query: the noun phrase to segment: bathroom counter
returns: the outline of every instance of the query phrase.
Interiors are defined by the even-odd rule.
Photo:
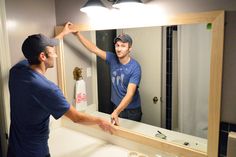
[[[207,157],[206,152],[200,151],[196,149],[191,149],[191,142],[189,146],[185,146],[181,143],[187,139],[188,141],[192,139],[186,137],[182,137],[178,135],[182,133],[175,132],[142,123],[129,120],[125,119],[120,119],[120,123],[121,127],[117,127],[118,130],[112,136],[108,133],[102,131],[98,126],[94,125],[90,126],[74,123],[66,117],[62,117],[60,126],[55,130],[54,128],[49,141],[50,147],[52,154],[56,157],[64,157],[58,155],[62,154],[66,154],[71,157],[70,153],[75,154],[82,153],[81,156],[87,152],[89,153],[84,156],[94,155],[94,153],[102,153],[106,154],[106,152],[113,151],[115,154],[115,151],[122,151],[118,154],[122,157],[121,154],[125,154],[126,157],[128,152],[135,151],[140,153],[145,154],[150,157],[157,157],[155,156],[168,157],[178,156]],[[95,111],[85,111],[91,114],[100,117],[109,121],[110,119],[110,115],[103,113]],[[166,139],[162,139],[158,137],[154,137],[158,130],[160,131],[168,137]],[[72,134],[68,136],[65,132],[60,134],[59,128],[69,129]],[[80,140],[81,134],[85,138],[92,139],[96,144],[87,145],[90,140]],[[65,145],[60,143],[61,139],[64,141],[61,143],[67,143],[66,147]],[[193,142],[196,142],[196,139],[193,139]],[[60,152],[56,152],[59,148]],[[57,136],[57,140],[55,136]],[[183,141],[176,141],[181,140]]]
[[[138,133],[148,136],[156,138],[160,138],[155,136],[158,132],[157,131],[161,132],[162,134],[166,136],[166,141],[175,143],[181,145],[198,150],[204,152],[208,151],[207,150],[207,139],[202,138],[177,132],[154,126],[147,124],[134,121],[126,119],[120,118],[119,117],[120,125],[120,126]],[[96,111],[88,111],[90,114],[110,120],[110,116],[111,115]]]
[[[105,141],[73,130],[62,127],[55,129],[50,132],[49,145],[51,156],[56,157],[111,157],[109,156],[116,157],[127,157],[129,152],[129,150],[119,146],[108,143]]]

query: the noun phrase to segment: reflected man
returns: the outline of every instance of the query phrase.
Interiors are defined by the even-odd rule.
[[[127,34],[121,34],[114,39],[115,49],[115,53],[110,52],[99,49],[98,47],[87,39],[78,31],[74,31],[74,33],[82,44],[91,52],[97,55],[102,59],[106,61],[110,68],[111,86],[111,101],[114,105],[114,109],[111,115],[111,119],[113,124],[119,125],[118,116],[124,118],[137,121],[141,121],[142,114],[141,107],[141,102],[139,93],[138,88],[140,83],[141,77],[141,67],[139,63],[135,59],[130,56],[130,54],[132,47],[132,38]]]

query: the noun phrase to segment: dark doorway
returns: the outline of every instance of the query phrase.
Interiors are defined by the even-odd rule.
[[[106,114],[111,114],[113,110],[113,108],[112,104],[110,100],[111,96],[111,84],[109,67],[106,63],[105,61],[98,57],[97,58],[97,70],[98,90],[98,110],[101,112],[108,113]],[[114,45],[113,41],[116,36],[116,30],[98,30],[100,31],[96,31],[96,45],[101,49],[107,51],[115,52]]]

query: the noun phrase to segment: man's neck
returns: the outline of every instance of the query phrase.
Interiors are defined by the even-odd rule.
[[[124,65],[128,63],[129,63],[129,62],[131,58],[129,55],[126,56],[122,58],[119,58],[119,62]]]
[[[46,70],[46,69],[45,65],[41,63],[42,64],[36,65],[30,65],[30,68],[35,71],[43,75],[45,74]]]

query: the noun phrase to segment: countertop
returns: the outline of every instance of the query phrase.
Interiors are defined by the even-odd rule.
[[[115,145],[106,142],[106,141],[96,138],[87,135],[76,131],[61,127],[50,132],[49,145],[51,156],[56,157],[112,157],[127,157],[129,152],[130,152],[128,149]]]

